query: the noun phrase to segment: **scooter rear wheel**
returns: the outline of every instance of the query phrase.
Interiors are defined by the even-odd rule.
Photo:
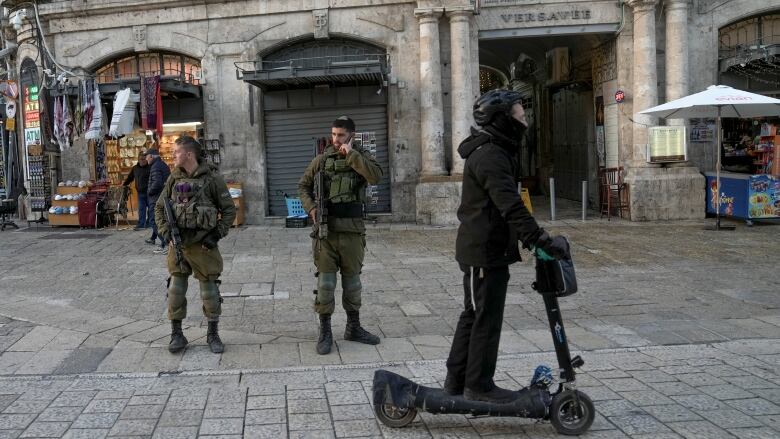
[[[415,418],[417,414],[417,410],[413,408],[400,408],[390,404],[377,404],[374,408],[377,418],[384,424],[390,427],[397,428],[404,427],[412,422]]]
[[[554,396],[550,408],[550,421],[558,433],[565,435],[579,435],[587,431],[593,423],[595,416],[595,408],[590,398],[585,394],[579,391],[566,390]]]

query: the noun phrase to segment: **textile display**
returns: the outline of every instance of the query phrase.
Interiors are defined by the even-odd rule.
[[[102,139],[104,131],[103,126],[103,113],[100,101],[100,94],[98,89],[96,86],[92,92],[92,99],[88,99],[89,104],[85,108],[85,126],[88,127],[85,135],[85,139],[92,140]]]
[[[114,107],[109,130],[109,135],[113,137],[118,137],[132,132],[135,115],[136,111],[134,102],[138,102],[138,95],[132,95],[130,89],[124,89],[117,92],[114,103]]]
[[[149,77],[143,77],[140,96],[141,102],[141,116],[142,128],[148,130],[152,130],[157,132],[159,139],[162,135],[162,105],[160,85],[160,75]]]

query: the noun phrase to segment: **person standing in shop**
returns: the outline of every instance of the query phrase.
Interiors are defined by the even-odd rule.
[[[150,169],[146,160],[146,153],[139,153],[137,164],[133,166],[122,185],[129,188],[129,186],[134,180],[137,194],[138,218],[138,222],[133,230],[141,230],[147,227],[147,219],[153,214],[149,212],[150,209],[149,200],[147,192],[148,188]]]
[[[224,352],[224,346],[218,334],[218,328],[222,299],[219,292],[219,278],[223,269],[223,261],[218,246],[218,241],[227,235],[236,215],[235,207],[226,184],[213,165],[204,162],[201,156],[202,146],[193,138],[186,135],[176,139],[174,153],[174,171],[165,183],[155,207],[157,222],[160,235],[165,242],[171,242],[171,226],[165,213],[165,200],[169,200],[174,213],[181,240],[181,261],[177,261],[176,250],[172,249],[168,252],[167,265],[170,274],[168,292],[168,318],[173,322],[169,352],[174,353],[186,348],[188,342],[183,334],[181,324],[187,313],[186,295],[188,278],[191,274],[199,281],[203,312],[208,321],[207,342],[213,354]]]
[[[144,242],[155,246],[159,235],[158,230],[156,218],[157,213],[155,207],[166,181],[171,174],[169,166],[162,160],[157,149],[151,147],[146,154],[146,160],[149,164],[150,170],[147,192],[150,209],[149,222],[152,227],[152,236]],[[155,253],[163,253],[167,252],[167,246],[165,241],[160,237],[161,244],[159,249],[155,250]]]
[[[362,287],[360,278],[365,250],[365,226],[363,220],[363,206],[367,184],[377,184],[382,174],[381,168],[374,158],[364,150],[351,146],[356,124],[349,118],[343,115],[333,122],[331,130],[331,144],[312,160],[299,182],[298,188],[303,207],[315,221],[318,214],[314,191],[316,175],[322,171],[324,178],[323,197],[327,198],[327,232],[324,238],[316,229],[312,235],[314,263],[318,272],[317,292],[314,306],[320,320],[320,331],[316,348],[319,355],[329,354],[332,346],[331,316],[335,309],[334,297],[337,280],[337,272],[341,272],[343,294],[342,304],[347,314],[347,322],[344,335],[345,340],[375,345],[380,343],[380,338],[361,327],[359,316]]]

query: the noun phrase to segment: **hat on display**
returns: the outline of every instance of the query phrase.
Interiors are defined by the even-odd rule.
[[[85,182],[87,181],[81,180],[80,182],[79,180],[78,187],[81,188],[85,187],[87,183]]]
[[[55,214],[56,209],[57,208],[53,206],[49,208],[48,212],[51,214]]]
[[[65,182],[59,182],[58,185],[59,187],[63,187],[65,186]]]
[[[70,209],[70,214],[74,214],[78,213],[78,207],[76,206],[71,206]]]
[[[54,198],[54,199],[59,201],[60,199],[61,201],[62,197],[60,194],[56,194]]]
[[[72,182],[73,184],[72,180],[67,180],[65,184],[65,186],[69,186],[68,187],[72,186]]]

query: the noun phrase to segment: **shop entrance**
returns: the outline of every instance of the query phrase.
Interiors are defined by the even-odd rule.
[[[382,168],[383,176],[378,185],[367,188],[366,211],[370,213],[389,213],[391,209],[387,114],[387,91],[385,87],[385,76],[387,72],[387,57],[384,49],[361,41],[335,39],[301,41],[260,56],[261,60],[249,63],[237,63],[239,78],[262,89],[262,107],[264,124],[268,210],[268,216],[287,216],[285,196],[298,197],[298,182],[311,160],[329,143],[330,127],[335,118],[346,115],[354,120],[364,148],[372,152]]]
[[[533,191],[534,187],[547,188],[548,177],[555,177],[556,197],[580,201],[582,197],[582,181],[588,181],[590,204],[597,201],[597,183],[598,167],[604,165],[596,146],[596,96],[601,96],[601,84],[594,78],[595,52],[612,38],[612,34],[593,33],[574,36],[556,35],[540,37],[480,39],[479,48],[480,63],[483,68],[480,86],[483,92],[495,87],[505,87],[520,91],[527,96],[523,106],[530,109],[530,127],[521,151],[522,183]],[[603,127],[604,121],[602,116],[598,122]]]

